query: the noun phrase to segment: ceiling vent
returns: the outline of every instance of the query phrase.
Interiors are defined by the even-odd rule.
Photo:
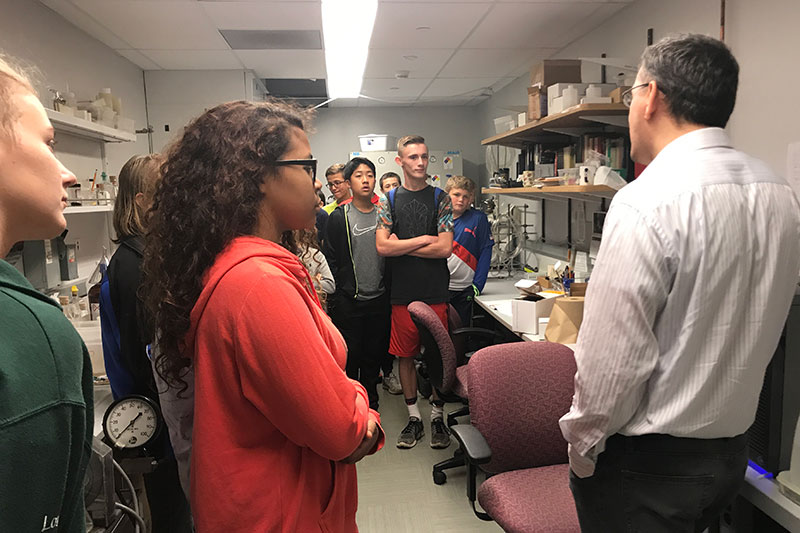
[[[233,50],[322,50],[321,32],[317,30],[218,30],[222,36]]]
[[[277,99],[294,101],[299,105],[303,107],[312,107],[320,104],[328,100],[326,82],[324,79],[261,79],[269,96]]]

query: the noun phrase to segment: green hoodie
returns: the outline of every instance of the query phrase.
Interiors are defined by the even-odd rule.
[[[85,532],[83,494],[84,476],[91,451],[94,418],[91,362],[83,342],[55,302],[36,291],[18,271],[5,261],[0,260],[0,532]]]

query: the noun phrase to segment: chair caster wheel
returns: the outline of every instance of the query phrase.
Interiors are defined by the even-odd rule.
[[[433,474],[433,480],[436,485],[442,485],[446,483],[447,477],[445,473],[441,471],[434,471]]]

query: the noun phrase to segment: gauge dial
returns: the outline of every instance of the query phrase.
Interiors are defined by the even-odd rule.
[[[130,396],[120,399],[110,405],[105,414],[103,428],[108,439],[118,448],[139,448],[152,441],[159,431],[161,424],[161,417],[159,409],[154,402],[143,396]]]

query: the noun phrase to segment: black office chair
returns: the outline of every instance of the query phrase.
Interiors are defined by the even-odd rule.
[[[449,333],[429,304],[417,301],[408,305],[409,314],[419,331],[422,357],[422,364],[418,372],[418,382],[427,382],[435,388],[439,397],[447,403],[464,403],[463,407],[447,414],[447,423],[448,427],[458,424],[457,417],[469,414],[468,399],[468,383],[466,377],[466,363],[469,355],[463,352],[467,337],[479,337],[491,343],[496,337],[495,332],[480,328],[456,328]],[[463,454],[459,448],[452,457],[433,466],[434,483],[441,485],[447,481],[444,470],[465,465]],[[448,322],[455,325],[460,324],[456,310],[450,306],[448,316]],[[423,384],[420,391],[425,395]]]

